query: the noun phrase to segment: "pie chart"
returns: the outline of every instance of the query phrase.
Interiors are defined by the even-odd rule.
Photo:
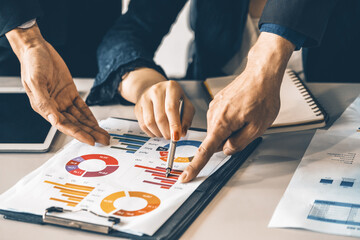
[[[187,163],[192,161],[196,152],[198,147],[201,145],[201,141],[189,140],[182,140],[177,142],[177,144],[174,162],[181,163]],[[162,147],[158,147],[157,150],[158,151],[160,156],[159,156],[161,160],[166,162],[167,160],[168,154],[169,144],[166,145]]]
[[[157,208],[160,204],[160,199],[156,196],[152,194],[144,192],[136,191],[129,191],[127,192],[123,191],[119,191],[121,192],[116,192],[112,194],[111,194],[103,199],[100,205],[101,209],[106,213],[110,213],[114,211],[113,215],[115,215],[125,217],[130,217],[139,216],[150,212]],[[129,201],[133,201],[137,199],[131,199],[134,198],[138,198],[141,200],[145,200],[146,206],[135,210],[123,209],[122,208],[127,208],[122,206],[121,209],[117,209],[114,204],[116,200],[122,199],[120,198],[130,198]]]
[[[118,161],[113,157],[107,155],[101,154],[90,154],[86,155],[83,155],[72,159],[66,164],[65,169],[71,174],[76,176],[87,177],[99,177],[107,175],[112,173],[118,169],[119,168],[118,163]],[[81,164],[87,163],[87,164],[91,166],[91,162],[92,160],[96,160],[98,162],[102,163],[98,170],[94,170],[92,171],[84,169],[81,168]],[[104,165],[106,166],[101,166]]]

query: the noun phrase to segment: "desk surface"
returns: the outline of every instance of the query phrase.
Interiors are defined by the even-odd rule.
[[[304,230],[282,229],[272,229],[267,227],[271,217],[306,149],[315,131],[309,130],[301,132],[276,134],[265,136],[264,140],[247,161],[235,174],[182,236],[182,239],[272,239],[280,240],[297,239],[317,240],[322,239],[330,240],[335,239],[350,239],[352,238],[316,233]],[[53,145],[48,153],[36,154],[0,154],[0,194],[12,186],[25,175],[40,166],[71,139],[63,134],[58,133]],[[0,239],[8,240],[13,239],[50,239],[54,240],[63,239],[89,240],[102,239],[115,239],[106,236],[52,226],[45,226],[5,220],[0,218]],[[330,122],[334,121],[356,97],[360,91],[360,84],[307,84],[311,90],[330,115]],[[191,81],[181,81],[182,85],[196,107],[196,113],[193,123],[194,127],[206,127],[206,117],[207,103],[204,91],[199,82]],[[134,119],[133,106],[118,106],[91,107],[98,120],[104,119],[108,116],[115,116]],[[19,80],[15,79],[0,79],[0,86],[20,86]],[[79,85],[80,89],[91,87],[91,81],[81,81]]]

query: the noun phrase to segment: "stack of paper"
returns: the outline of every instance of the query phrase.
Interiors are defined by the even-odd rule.
[[[360,98],[358,97],[328,131],[318,130],[314,136],[285,193],[276,209],[268,227],[277,227],[302,228],[327,233],[352,236],[360,236],[360,120]]]

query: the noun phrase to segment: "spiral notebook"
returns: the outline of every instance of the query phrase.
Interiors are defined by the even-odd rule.
[[[280,91],[281,107],[278,115],[271,127],[267,130],[265,134],[283,132],[299,131],[323,127],[326,126],[327,114],[323,108],[311,93],[302,80],[298,77],[294,71],[286,69]],[[236,76],[231,76],[214,78],[209,78],[204,81],[204,85],[211,98],[212,98],[225,87],[234,80]]]

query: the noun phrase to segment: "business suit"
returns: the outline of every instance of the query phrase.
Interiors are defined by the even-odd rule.
[[[5,33],[29,20],[36,18],[42,34],[47,41],[52,44],[65,61],[71,72],[74,77],[94,77],[98,71],[96,56],[96,50],[107,30],[111,27],[113,23],[121,14],[121,0],[110,0],[105,3],[95,0],[78,0],[74,1],[66,0],[55,1],[51,0],[2,0],[0,3],[0,75],[20,75],[20,70],[18,61],[13,53],[5,36]]]
[[[360,13],[359,7],[360,3],[356,0],[343,1],[331,0],[296,0],[292,1],[284,0],[268,0],[263,12],[259,25],[270,23],[284,26],[305,36],[306,40],[303,45],[305,54],[304,58],[305,74],[308,81],[324,81],[359,82],[355,68],[350,71],[347,65],[359,65],[359,60],[353,56],[360,55],[356,45],[360,40],[359,36],[360,31],[358,26]],[[116,89],[124,73],[142,66],[152,68],[164,74],[163,70],[153,60],[154,54],[162,39],[168,32],[177,15],[187,0],[156,0],[152,1],[142,0],[131,0],[128,12],[117,20],[114,26],[107,34],[99,48],[98,55],[100,69],[93,89],[88,99],[87,104],[105,104],[119,98]],[[248,10],[248,0],[195,0],[191,2],[190,17],[190,23],[195,34],[195,38],[189,50],[188,66],[185,78],[192,79],[204,79],[208,77],[223,75],[221,69],[240,48],[245,21]],[[343,63],[328,57],[334,52],[341,56]],[[338,50],[345,47],[351,48],[352,52]],[[341,29],[352,29],[352,32],[341,31]],[[339,31],[345,35],[335,35]],[[339,67],[328,67],[334,65]]]

